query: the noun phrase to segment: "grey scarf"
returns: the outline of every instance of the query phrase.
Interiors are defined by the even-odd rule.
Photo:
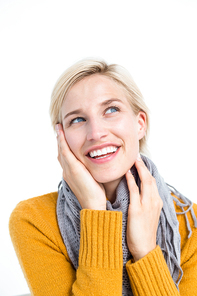
[[[192,202],[177,191],[172,187],[166,184],[159,174],[157,169],[153,162],[148,158],[142,155],[141,154],[142,159],[153,177],[155,178],[160,196],[163,201],[163,207],[160,216],[157,232],[157,238],[156,243],[160,246],[169,269],[172,277],[177,289],[183,275],[183,272],[180,266],[180,242],[179,225],[174,207],[173,200],[175,200],[177,205],[182,209],[182,212],[176,214],[185,214],[185,215],[189,232],[188,238],[191,236],[191,228],[186,213],[190,210],[196,227],[197,229],[197,221],[192,206]],[[78,267],[78,263],[80,240],[80,210],[82,209],[77,199],[66,182],[63,179],[59,186],[57,206],[57,217],[60,231],[70,259],[76,270]],[[126,237],[127,214],[129,203],[129,193],[125,176],[119,184],[116,193],[116,201],[112,204],[107,200],[107,210],[114,211],[122,211],[123,215],[122,228],[123,267],[123,296],[133,295],[130,285],[125,265],[132,257],[127,246]],[[131,171],[139,188],[140,188],[140,179],[134,165],[131,170]],[[172,192],[181,199],[181,202],[172,196],[171,193]],[[184,207],[189,207],[185,212]]]

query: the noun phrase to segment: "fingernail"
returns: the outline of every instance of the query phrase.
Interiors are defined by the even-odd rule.
[[[59,130],[59,124],[56,124],[55,127],[56,131]]]
[[[59,124],[56,124],[55,127],[57,133],[59,136],[60,130]]]
[[[141,161],[141,157],[140,153],[138,153],[137,160],[140,161]]]
[[[129,168],[128,173],[131,173],[131,170]]]

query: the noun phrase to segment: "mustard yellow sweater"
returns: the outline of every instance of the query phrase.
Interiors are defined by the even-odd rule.
[[[44,296],[53,295],[61,296],[70,295],[96,295],[100,296],[109,295],[114,295],[118,296],[122,295],[122,269],[123,265],[122,256],[122,213],[109,211],[81,210],[81,232],[80,241],[79,266],[76,272],[70,261],[57,224],[56,213],[57,191],[46,195],[30,199],[19,203],[11,215],[10,220],[10,233],[14,247],[32,295]],[[193,296],[197,295],[197,230],[193,224],[193,220],[189,212],[187,213],[192,229],[192,236],[188,239],[188,232],[184,215],[177,215],[180,224],[181,246],[181,264],[184,274],[179,286],[179,293],[176,288],[172,279],[161,250],[159,246],[143,258],[134,263],[131,261],[127,262],[126,266],[129,277],[132,290],[134,295],[147,296],[174,296],[178,295],[185,296]],[[193,206],[196,216],[197,214],[197,205]],[[175,208],[177,212],[180,210]]]

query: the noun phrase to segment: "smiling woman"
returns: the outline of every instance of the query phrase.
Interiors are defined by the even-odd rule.
[[[141,94],[129,73],[119,65],[111,65],[99,60],[86,59],[77,63],[68,69],[59,79],[52,94],[50,111],[52,124],[57,133],[58,151],[58,159],[63,169],[63,177],[57,192],[52,193],[21,202],[12,213],[10,220],[10,232],[14,246],[31,291],[33,295],[156,295],[189,295],[197,291],[197,222],[196,218],[197,206],[163,181],[153,162],[146,155],[146,145],[149,128],[149,118],[148,111]]]

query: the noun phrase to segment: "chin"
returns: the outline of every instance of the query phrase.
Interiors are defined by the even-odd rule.
[[[94,174],[96,175],[93,175],[94,178],[98,183],[105,184],[113,182],[117,182],[121,180],[124,175],[125,174],[114,175],[113,177],[113,174],[105,175],[104,174],[100,175]]]

